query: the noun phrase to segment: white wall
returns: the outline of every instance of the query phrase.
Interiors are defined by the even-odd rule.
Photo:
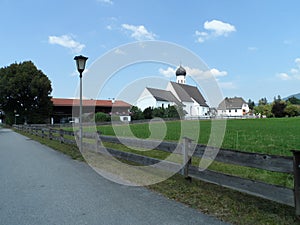
[[[124,122],[130,122],[131,120],[131,116],[120,116],[120,120]]]
[[[209,107],[206,107],[202,106],[199,104],[194,100],[193,101],[195,102],[184,102],[182,103],[186,106],[182,108],[188,113],[186,116],[187,117],[202,117],[207,116],[209,111]]]
[[[150,107],[156,107],[156,100],[146,88],[142,93],[140,97],[138,98],[136,106],[142,110],[142,111],[147,108]]]
[[[218,115],[221,116],[231,116],[233,117],[238,116],[242,116],[244,115],[243,110],[244,109],[230,109],[232,110],[226,109],[228,110],[218,110]]]

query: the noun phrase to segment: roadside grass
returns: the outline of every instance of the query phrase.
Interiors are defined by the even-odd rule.
[[[186,180],[180,175],[176,175],[163,182],[149,186],[149,189],[158,192],[171,199],[181,202],[210,215],[212,215],[224,221],[234,224],[249,225],[258,224],[267,225],[265,224],[280,225],[285,225],[300,224],[300,223],[296,221],[294,208],[266,200],[255,197],[222,187],[197,180],[190,182]]]
[[[248,179],[252,179],[276,185],[285,186],[283,187],[293,188],[294,182],[292,174],[281,173],[268,171],[260,169],[253,168],[223,163],[215,161],[207,168],[210,170],[219,172]],[[183,160],[181,155],[174,154],[170,158],[170,153],[158,150],[150,150],[150,151],[146,149],[138,148],[133,149],[128,147],[121,144],[111,143],[104,142],[103,145],[108,148],[116,149],[122,151],[141,155],[158,159],[163,160],[167,158],[172,162],[181,163]],[[198,166],[200,162],[200,158],[196,157],[192,157],[192,165]]]
[[[215,185],[193,179],[193,181],[189,182],[179,175],[174,175],[174,176],[162,182],[146,187],[149,189],[162,194],[168,198],[181,202],[191,207],[218,218],[221,220],[235,224],[247,225],[258,224],[272,224],[276,225],[293,224],[300,224],[295,218],[295,212],[294,208],[245,194]],[[30,138],[70,156],[74,159],[80,160],[84,160],[76,146],[72,145],[62,144],[57,141],[50,140],[26,133],[17,131],[20,133]],[[152,153],[157,157],[161,157],[160,152]],[[150,151],[138,151],[148,155]]]

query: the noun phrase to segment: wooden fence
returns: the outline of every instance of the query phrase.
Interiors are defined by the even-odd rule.
[[[217,156],[214,160],[223,163],[261,169],[268,171],[290,174],[294,175],[294,189],[266,183],[260,181],[252,180],[208,170],[200,171],[198,167],[192,166],[191,161],[193,157],[202,157],[205,150],[216,150],[211,147],[197,144],[194,152],[190,156],[190,148],[192,141],[185,137],[179,149],[177,142],[163,142],[159,141],[124,138],[100,135],[96,133],[83,133],[84,140],[94,139],[93,145],[86,142],[83,143],[85,147],[95,150],[100,153],[104,153],[101,142],[115,143],[133,147],[139,147],[145,149],[155,149],[171,153],[181,154],[184,164],[183,169],[180,171],[183,176],[193,178],[216,184],[266,199],[294,207],[296,211],[296,215],[300,216],[300,151],[292,151],[294,157],[269,155],[265,154],[244,152],[225,149],[220,149]],[[20,130],[49,139],[60,141],[61,143],[76,144],[76,138],[77,134],[72,131],[66,131],[62,129],[54,129],[50,127],[42,127],[17,125],[13,128]],[[106,148],[107,152],[115,157],[121,158],[144,165],[151,165],[159,162],[161,160],[113,149]],[[172,162],[164,162],[164,169],[173,170],[177,170],[183,166]]]

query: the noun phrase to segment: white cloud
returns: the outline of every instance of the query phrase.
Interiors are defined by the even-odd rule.
[[[214,20],[210,21],[206,21],[203,26],[206,31],[209,31],[207,32],[195,30],[195,34],[197,38],[197,42],[201,43],[212,38],[223,36],[227,37],[229,34],[236,31],[236,29],[234,25],[217,20]]]
[[[210,78],[213,76],[216,78],[218,77],[222,77],[227,76],[228,73],[225,71],[219,71],[219,70],[214,68],[206,71],[202,71],[202,70],[195,68],[191,68],[186,66],[182,66],[186,69],[187,76],[188,74],[189,76],[201,79],[205,79]],[[171,67],[166,68],[168,69],[164,69],[160,68],[158,72],[166,77],[170,77],[175,76],[176,71],[177,70]]]
[[[166,77],[170,78],[171,77],[175,76],[176,70],[176,69],[169,67],[165,70],[161,68],[159,69],[159,73],[165,76]]]
[[[234,82],[224,82],[220,81],[220,78],[228,75],[229,74],[225,71],[221,71],[215,68],[213,68],[209,70],[203,71],[199,69],[195,68],[191,68],[186,66],[182,66],[186,69],[187,76],[188,75],[199,80],[203,80],[208,79],[214,77],[216,80],[220,88],[225,89],[235,89],[237,88]],[[159,73],[163,75],[168,78],[173,77],[175,77],[176,69],[176,68],[169,67],[166,69],[159,68]]]
[[[216,77],[222,77],[227,75],[228,73],[225,71],[220,71],[217,69],[214,68],[209,71]]]
[[[291,80],[300,80],[300,58],[296,58],[294,61],[296,65],[296,68],[292,68],[289,73],[280,73],[276,75],[276,77],[284,81]]]
[[[201,79],[206,79],[214,77],[216,78],[219,77],[223,77],[227,75],[227,72],[225,71],[220,71],[217,69],[213,68],[209,70],[204,71],[194,68],[185,67],[188,75],[189,75],[196,78]]]
[[[293,78],[286,73],[278,73],[280,74],[276,74],[278,75],[276,76],[282,80],[290,80]]]
[[[98,2],[106,4],[113,5],[114,2],[111,0],[97,0]]]
[[[48,38],[48,42],[51,44],[56,44],[72,50],[72,52],[76,53],[80,53],[85,47],[85,45],[75,41],[71,36],[67,35],[63,35],[61,36],[49,36]]]
[[[225,23],[221,21],[217,20],[213,20],[211,21],[207,21],[204,23],[204,27],[206,30],[210,30],[217,36],[226,36],[230,33],[236,31],[235,27],[232,25],[228,23]]]
[[[144,40],[154,40],[156,36],[154,33],[150,32],[142,25],[137,26],[126,24],[122,24],[122,28],[126,30],[131,32],[131,37],[139,41]]]

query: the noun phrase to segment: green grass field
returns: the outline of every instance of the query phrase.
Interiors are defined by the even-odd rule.
[[[222,148],[235,149],[243,151],[280,155],[291,156],[290,150],[300,149],[300,117],[294,118],[283,118],[261,119],[245,119],[227,120],[225,134],[222,144]],[[198,140],[198,143],[207,144],[211,131],[211,120],[204,120],[199,123],[196,121],[186,121],[185,123],[189,125],[191,132],[196,126],[200,126],[200,132]],[[166,123],[167,130],[166,134],[163,138],[165,140],[176,141],[180,138],[181,121],[171,121]],[[105,125],[97,128],[103,135],[113,135],[117,132],[118,136],[130,136],[129,131],[123,128],[126,126],[117,126]],[[148,138],[150,135],[149,125],[145,123],[146,124],[134,124],[130,125],[131,132],[138,138]],[[162,127],[161,122],[152,124],[154,130],[160,130]],[[158,136],[163,132],[157,132],[157,138],[152,133],[151,137],[155,139],[159,139],[162,137]]]

